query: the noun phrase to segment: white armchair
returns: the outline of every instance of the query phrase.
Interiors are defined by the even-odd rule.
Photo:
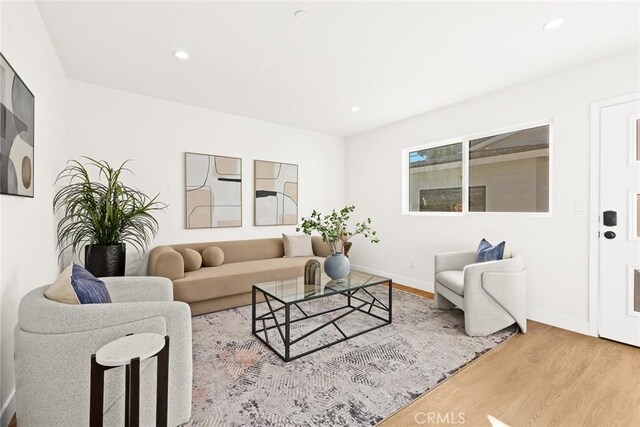
[[[516,322],[522,331],[526,333],[526,270],[524,269],[522,257],[517,254],[512,254],[511,258],[495,261],[477,263],[477,252],[450,252],[435,255],[435,273],[434,290],[436,306],[441,309],[461,308],[464,312],[466,333],[471,336],[487,336]]]
[[[119,277],[115,278],[103,278],[113,302],[109,304],[70,305],[51,301],[44,296],[45,287],[37,288],[25,295],[19,306],[18,321],[15,331],[15,348],[17,419],[20,426],[85,426],[89,424],[90,367],[91,355],[108,342],[131,333],[152,332],[170,336],[168,425],[177,426],[190,420],[192,383],[192,349],[190,308],[187,304],[173,301],[172,282],[166,278],[152,277]],[[105,372],[104,426],[118,426],[124,424],[124,367]],[[141,362],[140,393],[140,426],[155,425],[156,357]]]

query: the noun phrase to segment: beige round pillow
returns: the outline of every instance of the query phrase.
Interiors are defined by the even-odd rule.
[[[185,248],[180,251],[184,261],[184,271],[189,272],[198,270],[202,265],[202,261],[203,261],[202,257],[198,251],[189,248]]]
[[[210,246],[205,249],[202,253],[203,265],[210,267],[214,267],[223,264],[224,260],[224,253],[219,247],[215,246]]]

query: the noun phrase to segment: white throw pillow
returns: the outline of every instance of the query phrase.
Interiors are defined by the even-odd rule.
[[[62,303],[71,304],[79,304],[79,301],[71,283],[70,277],[72,276],[73,264],[70,264],[46,290],[45,295],[48,299]]]
[[[312,240],[310,235],[303,234],[301,235],[287,235],[283,234],[284,251],[285,253],[284,257],[307,257],[314,256],[312,245]]]

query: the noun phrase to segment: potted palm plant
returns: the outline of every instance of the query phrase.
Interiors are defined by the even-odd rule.
[[[348,223],[351,214],[355,210],[355,206],[346,206],[339,211],[333,210],[330,214],[324,215],[314,210],[309,218],[302,217],[300,226],[297,231],[301,230],[306,234],[310,234],[314,230],[318,232],[324,241],[329,247],[331,254],[326,259],[324,265],[325,273],[333,279],[337,280],[345,278],[349,274],[350,268],[350,262],[343,252],[349,243],[351,238],[357,235],[362,235],[372,243],[379,243],[376,233],[371,227],[371,221],[370,217],[363,221],[355,224],[353,231],[349,231]]]
[[[124,184],[121,180],[122,172],[131,172],[126,166],[128,160],[115,169],[106,162],[83,157],[88,161],[84,164],[76,160],[71,160],[58,176],[56,182],[69,180],[56,194],[53,201],[53,210],[61,216],[57,226],[57,241],[61,256],[69,247],[75,255],[84,248],[85,267],[96,276],[123,276],[125,271],[126,255],[126,245],[129,244],[139,251],[144,252],[150,241],[150,237],[157,235],[158,223],[152,214],[165,209],[167,205],[157,200],[158,195],[150,197],[138,190]],[[91,180],[89,169],[95,169],[97,173],[97,180]]]

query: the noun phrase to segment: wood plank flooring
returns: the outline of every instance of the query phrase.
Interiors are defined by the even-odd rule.
[[[640,426],[640,349],[602,339],[589,337],[530,321],[528,334],[518,334],[466,367],[439,386],[381,423],[380,427],[451,425],[488,426],[487,413],[512,426],[546,426],[591,427]],[[434,294],[394,283],[394,288],[429,298]],[[16,427],[15,416],[9,426]]]
[[[528,321],[528,334],[518,334],[466,367],[439,386],[381,423],[381,427],[461,424],[460,413],[464,418],[464,426],[488,426],[487,413],[512,426],[607,426],[640,426],[640,349],[606,340],[582,335],[535,322]]]
[[[394,289],[396,289],[414,294],[428,299],[434,299],[434,294],[430,292],[422,290],[407,286],[397,283],[394,282],[392,285]]]

